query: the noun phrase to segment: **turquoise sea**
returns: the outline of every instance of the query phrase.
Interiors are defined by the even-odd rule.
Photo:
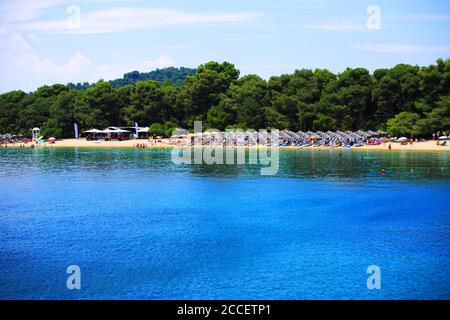
[[[7,299],[419,299],[450,299],[450,153],[378,152],[323,150],[281,150],[279,174],[261,177],[259,165],[174,165],[168,149],[123,150],[95,149],[1,149],[0,153],[0,298]],[[81,270],[81,290],[69,290],[66,286],[68,265],[78,265]],[[381,268],[381,290],[368,290],[366,268],[375,264]]]

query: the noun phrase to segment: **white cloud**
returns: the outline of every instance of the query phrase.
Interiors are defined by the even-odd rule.
[[[158,68],[162,68],[175,65],[174,60],[167,56],[163,55],[158,56],[154,59],[118,64],[104,64],[94,68],[93,64],[86,56],[79,52],[75,53],[64,62],[60,63],[56,62],[50,57],[43,57],[33,48],[32,43],[28,39],[34,37],[31,35],[24,36],[17,34],[13,34],[5,37],[5,41],[0,43],[0,68],[2,72],[0,75],[0,86],[3,91],[19,89],[30,90],[34,90],[40,85],[47,84],[90,81],[95,82],[100,79],[109,80],[120,78],[126,73],[132,71],[137,70],[141,72],[147,72]]]
[[[32,80],[38,80],[47,81],[51,83],[60,82],[69,82],[80,77],[90,64],[90,61],[82,53],[76,52],[66,63],[60,64],[47,57],[41,57],[25,38],[18,34],[14,34],[9,37],[6,43],[1,46],[2,51],[1,68],[5,70],[11,69],[15,73],[28,75],[23,79]]]
[[[355,49],[364,51],[380,53],[435,53],[450,52],[450,45],[438,46],[428,46],[413,44],[405,44],[383,43],[379,43],[375,44],[362,44],[353,46]]]
[[[262,17],[261,13],[247,12],[200,14],[189,13],[171,9],[160,9],[137,7],[124,7],[120,8],[116,8],[93,11],[88,13],[81,13],[81,27],[77,29],[73,29],[67,28],[67,20],[43,20],[33,21],[16,24],[16,28],[20,30],[27,30],[42,31],[56,33],[103,33],[127,31],[162,27],[179,26],[217,24],[237,23]]]
[[[96,70],[90,77],[89,82],[96,82],[100,79],[109,80],[113,80],[122,77],[125,73],[137,70],[141,72],[148,72],[155,69],[167,67],[175,65],[175,62],[169,57],[162,55],[152,60],[148,60],[140,61],[133,63],[129,64],[113,65],[100,65]]]
[[[275,0],[275,2],[279,2],[281,5],[288,6],[294,6],[298,8],[305,9],[318,8],[323,7],[330,4],[330,2],[333,2],[333,0]]]
[[[39,44],[41,42],[40,38],[35,35],[36,34],[28,33],[26,36],[27,40],[32,43],[37,44]]]
[[[369,31],[366,25],[366,21],[358,22],[353,21],[355,20],[345,19],[337,19],[339,20],[325,21],[326,22],[313,23],[305,25],[306,28],[311,29],[331,31],[357,31],[361,32],[365,31]]]
[[[162,49],[191,49],[192,47],[192,45],[182,44],[167,44],[163,45],[160,45],[159,48]]]
[[[37,58],[32,68],[35,73],[39,79],[46,79],[50,78],[59,79],[63,80],[65,82],[69,82],[81,73],[82,69],[90,65],[90,61],[81,53],[77,52],[74,56],[69,59],[67,63],[63,65],[59,65],[49,58],[41,59]]]
[[[401,15],[389,15],[385,18],[402,20],[421,21],[450,21],[450,15],[448,14],[405,14]]]
[[[57,6],[65,3],[65,0],[38,0],[40,1],[32,0],[8,0],[0,3],[0,20],[3,22],[20,22],[27,21],[38,18],[41,15],[49,8]]]

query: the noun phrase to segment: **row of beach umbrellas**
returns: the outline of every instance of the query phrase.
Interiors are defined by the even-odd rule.
[[[122,129],[116,128],[118,129],[113,129],[107,128],[109,129],[101,130],[97,129],[93,129],[85,131],[83,131],[83,133],[92,134],[103,134],[120,133],[130,133],[130,131]]]

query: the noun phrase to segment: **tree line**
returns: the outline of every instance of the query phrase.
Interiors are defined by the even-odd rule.
[[[240,77],[240,73],[232,63],[209,62],[198,67],[195,74],[187,75],[182,83],[150,80],[118,85],[100,80],[96,84],[79,90],[75,86],[58,84],[40,87],[34,92],[13,91],[0,95],[0,133],[9,133],[29,135],[29,129],[38,126],[44,136],[73,137],[73,122],[77,123],[82,130],[112,126],[132,126],[136,121],[142,126],[150,126],[153,133],[160,135],[169,135],[175,127],[192,128],[195,120],[202,120],[204,128],[215,128],[221,130],[232,128],[251,129],[271,128],[308,131],[345,130],[384,130],[395,136],[401,135],[428,136],[437,131],[450,130],[450,60],[439,59],[435,64],[423,67],[401,64],[389,69],[378,69],[371,73],[363,68],[350,68],[337,75],[325,69],[304,69],[265,80],[255,74]]]
[[[162,69],[157,69],[149,72],[145,72],[133,71],[125,74],[122,78],[109,81],[110,84],[115,88],[127,85],[132,85],[139,81],[143,81],[154,80],[161,82],[167,82],[176,85],[181,85],[184,81],[187,76],[192,76],[196,74],[196,69],[186,68],[183,67],[179,68],[171,67],[167,67]],[[84,82],[82,83],[69,83],[68,86],[73,89],[82,90],[95,86],[95,83]]]

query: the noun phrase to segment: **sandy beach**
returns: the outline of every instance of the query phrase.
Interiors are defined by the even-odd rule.
[[[152,140],[141,139],[137,140],[117,141],[88,141],[85,139],[64,139],[55,142],[54,144],[47,143],[39,145],[38,148],[70,148],[74,147],[83,148],[135,148],[139,144],[144,145],[148,148],[164,148],[183,147],[169,144],[169,139],[163,139],[159,142]],[[416,142],[412,144],[402,145],[399,143],[391,143],[391,151],[422,151],[445,152],[450,152],[450,146],[438,146],[435,141],[427,141],[425,142]],[[361,150],[368,151],[389,151],[388,144],[383,144],[379,145],[367,145],[351,149],[355,151]],[[18,148],[23,147],[28,148],[32,148],[32,143],[22,144],[24,143],[18,143],[14,144],[2,145],[1,148]],[[279,148],[294,149],[330,149],[330,147],[307,147],[288,146]],[[334,147],[333,149],[343,149],[343,147]]]

